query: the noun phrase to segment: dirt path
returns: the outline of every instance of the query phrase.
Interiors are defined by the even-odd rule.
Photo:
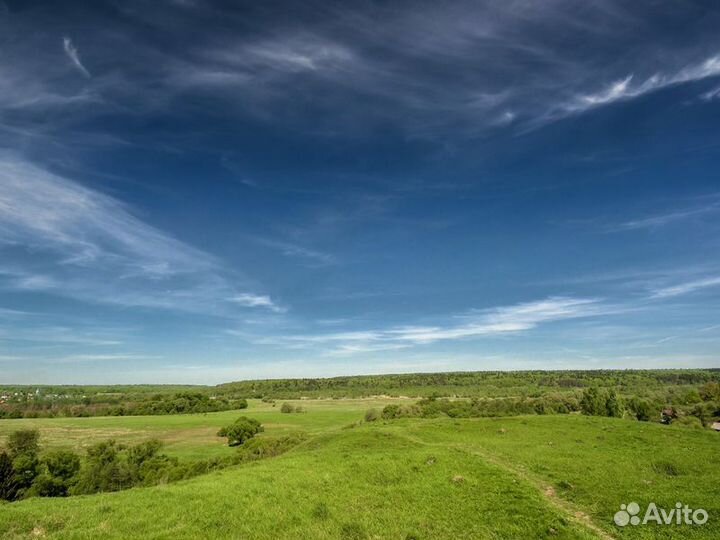
[[[613,536],[594,523],[589,515],[570,502],[563,499],[557,495],[554,487],[541,478],[529,472],[521,466],[510,463],[474,445],[430,443],[416,437],[408,435],[397,435],[415,443],[427,446],[441,446],[481,458],[485,462],[510,473],[538,490],[548,502],[552,506],[566,516],[567,519],[580,526],[590,530],[599,538],[606,540],[616,540]]]
[[[604,540],[614,540],[614,537],[594,523],[589,515],[570,502],[563,499],[557,495],[554,487],[542,479],[530,473],[523,468],[506,462],[487,452],[480,450],[476,447],[466,447],[462,445],[452,445],[453,448],[478,457],[491,464],[507,471],[518,477],[525,482],[531,485],[541,492],[548,502],[554,507],[562,512],[570,520],[593,531],[598,537]]]

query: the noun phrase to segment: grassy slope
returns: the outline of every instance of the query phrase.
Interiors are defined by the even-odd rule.
[[[720,451],[720,435],[706,430],[696,430],[616,419],[572,415],[568,416],[526,417],[463,420],[399,421],[381,428],[434,447],[454,447],[511,471],[524,481],[588,514],[595,523],[613,535],[635,538],[720,538],[720,470],[717,459]],[[611,519],[621,503],[637,501],[643,509],[651,502],[668,509],[681,502],[693,508],[705,508],[711,519],[702,527],[655,526],[616,528]]]
[[[116,538],[334,538],[544,538],[554,529],[558,538],[590,538],[578,526],[564,523],[562,518],[531,485],[513,481],[511,473],[450,450],[427,448],[393,435],[366,428],[324,436],[291,454],[168,486],[87,497],[47,500],[33,499],[0,509],[0,534],[3,538],[26,537],[33,534],[73,538],[111,537]],[[452,482],[459,475],[465,481]]]
[[[578,538],[602,536],[582,524],[585,516],[609,535],[626,538],[720,537],[720,472],[717,461],[720,439],[715,433],[611,419],[563,416],[457,420],[406,420],[340,429],[358,418],[369,404],[365,401],[305,402],[308,414],[283,415],[265,404],[253,403],[246,413],[265,422],[269,434],[297,430],[309,431],[316,437],[287,455],[230,469],[181,483],[112,494],[64,499],[33,499],[0,507],[0,538],[43,536],[63,538],[192,538],[196,537],[257,538]],[[711,520],[703,527],[614,527],[611,518],[621,503],[635,500],[643,505],[652,501],[669,508],[678,500],[708,510]],[[205,416],[92,419],[134,429],[137,438],[152,430],[175,436],[227,420],[238,413]]]

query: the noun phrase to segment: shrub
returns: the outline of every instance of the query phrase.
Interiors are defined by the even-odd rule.
[[[19,430],[12,432],[8,437],[7,448],[12,459],[24,454],[29,455],[36,455],[39,451],[39,431],[32,429],[27,430]]]
[[[71,487],[75,484],[80,467],[80,460],[78,456],[72,452],[64,450],[58,450],[47,454],[43,460],[44,471],[38,476],[33,485],[32,491],[39,496],[56,497],[63,497],[68,495]]]
[[[305,440],[304,436],[300,434],[293,434],[280,437],[268,437],[256,438],[249,440],[240,447],[238,457],[234,460],[239,462],[256,460],[276,456],[284,453],[296,446]]]
[[[682,416],[677,419],[672,425],[678,426],[682,426],[687,428],[698,429],[703,429],[704,427],[702,421],[698,418],[694,416]]]
[[[291,413],[295,412],[295,408],[292,404],[285,402],[281,405],[280,413]]]
[[[392,419],[397,417],[399,413],[400,406],[396,404],[391,404],[384,407],[382,413],[382,419]]]
[[[720,403],[714,402],[697,403],[690,411],[691,415],[698,418],[703,425],[709,425],[716,417],[720,417]]]
[[[380,414],[377,410],[373,408],[366,411],[364,418],[366,422],[372,422],[376,421],[380,418]]]
[[[227,437],[229,446],[237,446],[242,444],[264,430],[262,426],[257,420],[245,417],[239,417],[234,423],[219,430],[217,435],[221,437]]]
[[[88,494],[100,492],[116,491],[132,487],[132,475],[126,461],[121,459],[120,452],[124,448],[112,440],[97,443],[87,449],[87,457],[84,466],[81,470],[77,483],[70,491],[74,494]]]

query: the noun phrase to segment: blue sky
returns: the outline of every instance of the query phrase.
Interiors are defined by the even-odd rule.
[[[217,382],[248,378],[445,370],[720,367],[720,26],[720,7],[714,2],[516,1],[500,2],[212,2],[203,0],[75,2],[4,1],[0,9],[0,383],[58,383]]]

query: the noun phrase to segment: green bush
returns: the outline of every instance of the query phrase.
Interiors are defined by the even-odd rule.
[[[238,455],[235,460],[239,462],[252,461],[275,456],[282,454],[304,441],[305,437],[301,434],[294,434],[278,437],[270,437],[254,438],[248,441],[240,447]]]
[[[71,451],[61,450],[56,450],[46,455],[42,461],[42,464],[44,469],[34,482],[32,488],[33,494],[49,497],[63,497],[68,495],[70,490],[77,481],[77,476],[80,469],[80,460],[78,456]]]
[[[292,404],[285,402],[281,405],[280,412],[283,413],[292,413],[296,411],[295,407]]]
[[[694,416],[683,416],[674,421],[673,424],[675,426],[681,426],[686,428],[697,429],[703,429],[704,427],[702,421],[698,418]]]
[[[227,437],[229,446],[237,446],[242,444],[264,430],[262,426],[257,420],[246,417],[239,417],[234,423],[219,430],[217,435],[221,437]]]
[[[18,430],[11,433],[8,437],[7,444],[7,448],[11,458],[14,458],[24,454],[27,455],[37,455],[39,451],[39,432],[34,429],[30,429],[26,430]]]
[[[101,492],[117,491],[131,487],[133,483],[133,476],[126,460],[122,459],[121,453],[125,448],[112,440],[97,443],[87,449],[87,456],[76,484],[70,491],[74,494],[87,494]]]
[[[364,418],[366,422],[372,422],[376,421],[380,418],[380,414],[377,410],[373,408],[366,411]]]

